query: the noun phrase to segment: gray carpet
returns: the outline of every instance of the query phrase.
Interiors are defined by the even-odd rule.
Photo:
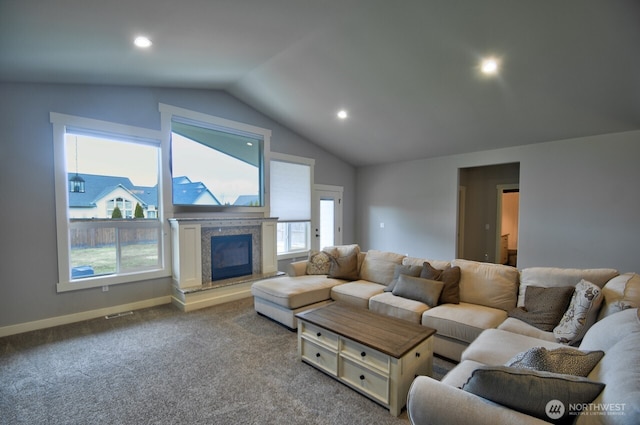
[[[381,406],[298,360],[296,334],[255,312],[250,298],[185,314],[170,305],[136,311],[131,315],[108,320],[103,318],[0,338],[0,424],[324,424],[409,424],[405,410],[397,419]],[[436,357],[434,367],[437,379],[453,365]]]

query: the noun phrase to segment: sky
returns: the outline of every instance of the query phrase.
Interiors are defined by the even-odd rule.
[[[156,147],[128,142],[121,142],[89,136],[66,134],[66,149],[67,171],[79,173],[129,177],[133,184],[139,186],[155,186],[157,182],[158,159]],[[233,203],[239,195],[254,195],[258,193],[259,180],[257,168],[241,161],[234,160],[230,161],[228,156],[178,135],[173,134],[173,176],[188,176],[194,182],[200,181],[205,184],[221,203]],[[77,147],[77,170],[76,167],[76,145]]]

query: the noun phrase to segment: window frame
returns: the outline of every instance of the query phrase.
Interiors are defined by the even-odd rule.
[[[287,221],[282,221],[278,220],[277,225],[286,224],[288,233],[291,233],[290,228],[290,224],[295,223],[308,223],[307,244],[309,245],[303,250],[288,251],[283,253],[277,253],[277,260],[284,260],[298,258],[302,255],[307,254],[312,248],[312,234],[313,212],[313,198],[314,176],[315,159],[273,152],[272,151],[270,161],[288,162],[294,164],[305,165],[310,167],[309,173],[310,177],[310,192],[309,196],[310,204],[310,216],[309,220]]]
[[[166,104],[160,103],[159,108],[161,117],[162,151],[166,153],[168,164],[170,160],[172,124],[174,117],[181,121],[196,125],[199,123],[205,126],[209,125],[218,130],[228,129],[230,134],[236,132],[252,134],[261,139],[263,144],[262,159],[262,169],[260,175],[262,182],[260,188],[264,206],[252,207],[228,205],[174,205],[172,199],[171,192],[168,200],[174,213],[191,213],[216,212],[239,213],[262,213],[265,217],[270,210],[269,191],[270,150],[271,130],[207,114]],[[162,176],[165,187],[172,188],[172,176],[170,170]]]
[[[166,219],[171,212],[170,205],[167,204],[165,177],[168,162],[162,147],[162,135],[160,131],[99,120],[51,112],[50,121],[53,127],[54,173],[58,259],[58,273],[57,292],[62,292],[115,285],[171,276],[169,224]],[[148,270],[123,272],[75,279],[71,278],[70,243],[71,220],[68,215],[69,191],[65,150],[65,136],[69,128],[106,137],[113,137],[128,141],[144,143],[157,147],[159,151],[158,160],[158,210],[157,225],[159,232],[159,250],[158,267]],[[150,221],[143,224],[134,220],[115,220],[113,226],[119,228],[133,228],[140,225],[154,227]],[[101,224],[102,220],[96,220],[96,226]]]

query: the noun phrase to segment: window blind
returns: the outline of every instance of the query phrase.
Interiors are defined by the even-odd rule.
[[[308,165],[272,160],[270,172],[271,202],[271,216],[279,218],[279,221],[310,221],[311,217],[311,167]]]

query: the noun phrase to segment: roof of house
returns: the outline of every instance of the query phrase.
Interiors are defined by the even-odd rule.
[[[125,177],[88,174],[80,173],[79,175],[85,182],[85,192],[69,192],[69,208],[94,208],[100,200],[119,187],[129,192],[133,197],[137,198],[143,207],[150,205],[158,205],[158,186],[138,186],[133,184],[129,178]],[[175,204],[188,205],[195,204],[198,199],[205,194],[209,196],[220,206],[220,202],[202,182],[192,182],[187,176],[173,177],[173,201]],[[71,179],[76,173],[68,173],[68,179]]]

